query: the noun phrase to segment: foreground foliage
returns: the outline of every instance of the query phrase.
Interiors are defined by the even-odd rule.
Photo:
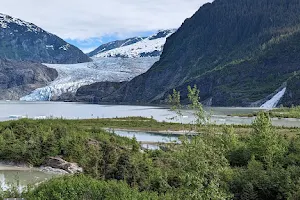
[[[191,138],[181,137],[181,145],[175,144],[166,145],[164,150],[147,151],[141,152],[137,142],[108,133],[99,128],[85,128],[78,121],[58,120],[23,120],[0,123],[0,160],[22,161],[38,166],[49,156],[61,155],[65,160],[77,162],[84,168],[84,175],[79,175],[57,178],[44,183],[21,194],[15,191],[3,193],[1,197],[10,196],[21,196],[27,199],[217,199],[300,199],[300,138],[296,136],[290,138],[278,133],[276,128],[271,125],[270,116],[266,113],[259,113],[252,126],[252,133],[241,137],[237,129],[227,125],[220,131],[206,125],[200,125],[206,127],[206,132]]]
[[[39,187],[32,191],[24,193],[24,197],[27,199],[41,200],[50,199],[55,199],[66,200],[64,199],[73,200],[83,199],[90,200],[99,200],[104,199],[115,200],[124,199],[139,200],[158,199],[157,193],[149,192],[139,192],[136,188],[134,189],[130,188],[127,184],[123,182],[111,181],[101,181],[85,176],[81,175],[77,176],[70,177],[66,176],[61,178],[53,179],[46,183],[41,184]]]

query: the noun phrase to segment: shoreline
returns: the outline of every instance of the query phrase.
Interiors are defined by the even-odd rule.
[[[61,175],[69,174],[67,171],[60,169],[47,166],[33,167],[28,165],[24,163],[8,162],[4,161],[0,161],[0,174],[1,172],[10,171],[14,171],[33,172],[42,172],[46,174]]]
[[[27,163],[20,163],[8,161],[0,161],[0,171],[34,171],[38,169],[36,168],[35,168],[26,164]]]
[[[195,131],[181,130],[177,131],[167,130],[160,131],[152,130],[148,131],[150,130],[135,129],[131,129],[115,128],[102,128],[105,130],[111,133],[114,131],[119,131],[136,132],[142,132],[155,134],[166,135],[177,135],[181,136],[190,135],[195,135],[198,133]]]

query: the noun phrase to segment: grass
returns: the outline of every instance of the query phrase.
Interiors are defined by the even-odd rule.
[[[265,112],[268,112],[271,118],[295,118],[300,119],[300,106],[295,106],[297,107],[285,108],[280,108],[271,110]],[[234,114],[229,116],[249,117],[256,117],[258,113],[256,111],[255,113],[241,114]]]
[[[164,131],[170,131],[168,132],[177,131],[195,131],[195,126],[192,124],[185,124],[165,122],[159,122],[155,120],[150,118],[136,117],[128,117],[126,118],[99,119],[74,120],[64,120],[63,119],[64,123],[71,125],[75,123],[77,128],[88,131],[92,129],[106,128],[117,129],[123,129],[141,131],[157,132]],[[251,134],[252,129],[251,125],[218,125],[212,124],[214,125],[208,125],[213,128],[214,131],[218,132],[222,132],[225,127],[227,126],[233,127],[234,131],[241,136]],[[300,128],[286,127],[276,127],[276,128],[280,134],[286,135],[289,137],[293,137],[300,134]],[[201,133],[207,131],[207,126],[198,127],[197,131]],[[57,120],[63,120],[61,119],[52,119],[53,123]]]

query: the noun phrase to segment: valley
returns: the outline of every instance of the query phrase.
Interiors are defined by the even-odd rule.
[[[10,5],[14,0],[2,2],[3,11],[9,14],[0,14],[0,200],[13,199],[40,200],[48,199],[59,200],[124,200],[271,200],[300,200],[300,6],[299,0],[265,0],[163,1],[111,1],[103,2],[94,0],[78,1],[42,2],[18,1],[18,6]],[[10,13],[20,17],[12,17]]]
[[[127,82],[131,80],[135,77],[148,71],[154,63],[158,61],[167,37],[171,35],[176,30],[163,30],[165,31],[160,31],[148,37],[140,39],[134,39],[132,38],[125,41],[117,41],[102,45],[99,50],[93,53],[92,61],[76,64],[43,64],[48,67],[57,71],[58,77],[46,86],[34,90],[29,94],[21,97],[20,101],[81,101],[98,103],[103,98],[109,96],[110,92],[98,98],[97,91],[93,90],[89,93],[85,92],[77,97],[76,92],[80,87],[85,86],[85,90],[88,90],[88,86],[94,83],[101,83],[112,84],[116,83]],[[104,90],[108,90],[109,86],[103,88]],[[13,100],[8,98],[7,100]]]

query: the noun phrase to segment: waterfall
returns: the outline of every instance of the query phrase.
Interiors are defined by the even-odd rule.
[[[266,109],[275,108],[278,104],[280,100],[281,100],[284,95],[286,91],[286,87],[284,88],[276,94],[269,100],[263,104],[260,108],[268,108]]]

